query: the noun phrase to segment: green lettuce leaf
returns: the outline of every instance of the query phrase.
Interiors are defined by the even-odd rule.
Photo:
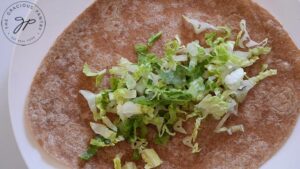
[[[198,111],[202,112],[205,116],[211,114],[214,118],[218,120],[227,112],[228,108],[228,103],[221,98],[217,96],[213,96],[209,94],[208,93],[201,101],[201,102],[196,105],[195,106],[195,110]]]
[[[86,62],[83,67],[83,72],[86,76],[91,77],[96,77],[96,86],[99,86],[101,82],[103,77],[107,70],[105,69],[102,70],[98,72],[94,72],[90,70],[92,69],[90,69],[88,64]]]
[[[148,46],[152,46],[155,41],[156,41],[161,37],[162,33],[161,31],[151,36],[148,40],[148,43],[147,41]]]
[[[192,25],[193,28],[195,33],[198,34],[204,31],[211,29],[215,30],[216,28],[216,27],[208,23],[200,21],[190,18],[189,18],[185,16],[183,16],[184,20],[188,23]]]
[[[117,154],[113,160],[114,165],[114,169],[122,169],[121,160],[121,155],[119,154]]]
[[[146,149],[141,152],[142,157],[146,164],[144,168],[147,169],[149,169],[157,167],[161,165],[162,163],[162,161],[155,151],[154,149]]]
[[[137,169],[137,167],[135,163],[131,162],[126,162],[124,166],[122,166],[122,169]]]
[[[87,161],[91,159],[92,157],[96,155],[99,148],[100,147],[94,146],[89,146],[87,150],[88,151],[86,151],[80,155],[80,159]]]

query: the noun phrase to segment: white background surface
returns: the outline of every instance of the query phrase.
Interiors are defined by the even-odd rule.
[[[4,35],[1,29],[0,30],[0,87],[0,169],[26,169],[26,166],[22,158],[18,149],[14,138],[9,116],[8,103],[7,97],[8,93],[8,88],[7,84],[8,76],[9,65],[11,57],[12,50],[14,46],[11,42],[8,41]],[[12,0],[1,0],[0,5],[0,15],[1,17],[6,8],[16,1]]]
[[[0,33],[0,169],[26,169],[25,163],[23,161],[17,148],[13,135],[11,127],[8,109],[7,96],[7,85],[8,71],[10,59],[12,51],[14,45],[6,39],[1,30]],[[270,12],[275,13],[275,17],[281,21],[285,26],[285,21],[287,24],[287,30],[292,32],[296,32],[297,28],[300,31],[299,26],[294,26],[300,24],[300,13],[294,13],[292,18],[284,12],[279,12],[282,10],[288,10],[285,4],[294,3],[291,6],[296,8],[300,6],[296,0],[287,0],[285,1],[281,0],[281,4],[284,4],[277,8],[272,8]],[[286,151],[281,151],[281,155],[277,155],[268,163],[270,164],[269,168],[291,168],[296,169],[296,161],[292,161],[289,166],[277,166],[271,161],[280,160],[290,160],[285,158]],[[1,17],[6,8],[13,3],[17,1],[13,0],[1,0],[0,7],[0,13]],[[264,4],[271,3],[276,3],[280,2],[280,0],[256,0]],[[295,36],[294,38],[300,45],[300,36]],[[287,146],[291,147],[293,145],[300,146],[295,142],[293,142]],[[288,20],[294,20],[297,22],[287,23]],[[281,13],[283,15],[277,15]]]

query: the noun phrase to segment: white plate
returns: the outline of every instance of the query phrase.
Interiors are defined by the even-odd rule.
[[[60,168],[62,167],[52,161],[41,156],[39,151],[35,148],[26,135],[26,131],[24,127],[24,112],[25,101],[34,75],[40,63],[55,40],[58,35],[89,5],[92,3],[92,0],[53,0],[49,1],[40,1],[36,2],[45,14],[47,25],[43,36],[34,44],[26,46],[16,46],[11,62],[9,81],[9,105],[12,125],[16,140],[22,155],[28,167],[32,169],[41,169]],[[257,0],[257,2],[267,9],[281,22],[300,48],[300,0],[289,0],[285,1],[279,0]],[[300,142],[300,122],[298,121],[295,130],[287,142],[274,157],[265,164],[262,168],[265,169],[283,169],[281,168],[295,169],[299,168],[300,163],[299,160],[300,146],[298,145]]]

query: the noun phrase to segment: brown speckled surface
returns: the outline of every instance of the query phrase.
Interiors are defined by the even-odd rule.
[[[49,155],[72,168],[101,169],[112,168],[112,160],[115,155],[120,152],[124,154],[124,160],[128,161],[131,153],[130,146],[126,143],[119,144],[115,147],[102,149],[94,159],[85,164],[79,165],[78,155],[84,151],[92,134],[88,124],[91,114],[85,101],[78,92],[81,89],[97,90],[93,87],[93,80],[86,77],[81,73],[82,65],[86,62],[96,69],[108,68],[116,63],[121,56],[126,57],[133,61],[136,59],[133,50],[133,44],[145,41],[149,35],[160,30],[164,32],[163,38],[152,49],[156,52],[167,39],[173,38],[175,34],[179,34],[185,42],[202,37],[185,28],[181,16],[185,15],[204,20],[215,25],[228,25],[234,27],[237,34],[239,21],[243,19],[247,19],[248,27],[253,39],[258,41],[268,36],[272,53],[264,57],[256,64],[247,70],[249,75],[253,75],[260,71],[260,63],[268,63],[270,67],[278,69],[278,75],[262,82],[251,91],[244,102],[240,107],[239,116],[230,118],[228,124],[244,123],[246,132],[229,136],[225,134],[216,134],[212,132],[217,122],[210,119],[203,123],[198,141],[203,150],[198,154],[191,154],[189,149],[181,143],[182,135],[175,136],[168,145],[160,147],[154,147],[164,162],[160,168],[165,169],[188,169],[192,168],[213,169],[257,168],[273,155],[282,145],[291,133],[297,119],[299,110],[300,83],[300,53],[277,21],[264,10],[248,0],[217,0],[179,1],[163,0],[153,1],[123,0],[99,0],[90,7],[70,25],[57,40],[43,61],[34,79],[28,99],[26,115],[33,136],[39,144]],[[191,123],[186,125],[191,129]],[[143,164],[139,163],[139,169]]]

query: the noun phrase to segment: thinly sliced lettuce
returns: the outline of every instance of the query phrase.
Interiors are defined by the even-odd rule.
[[[224,32],[225,35],[221,38],[227,39],[231,37],[231,28],[227,26],[219,26],[218,25],[217,30],[220,31]]]
[[[126,74],[125,77],[125,82],[128,89],[130,89],[130,90],[135,88],[136,86],[136,81],[132,75],[130,74]]]
[[[86,76],[91,77],[101,76],[105,74],[106,73],[106,69],[104,69],[98,72],[94,72],[90,70],[92,69],[90,69],[88,64],[86,62],[83,67],[83,72]]]
[[[156,126],[158,132],[161,133],[164,122],[164,118],[162,117],[155,117],[151,118],[144,118],[145,125],[146,124],[151,124],[155,126]]]
[[[135,90],[130,90],[126,88],[120,88],[114,91],[114,92],[109,94],[109,98],[110,100],[114,100],[118,102],[118,103],[122,103],[128,99],[136,98],[137,96],[137,91]]]
[[[115,138],[117,133],[111,130],[107,127],[104,125],[103,124],[90,122],[90,125],[92,129],[95,133],[100,135],[107,139],[110,139]]]
[[[207,94],[201,101],[201,102],[196,105],[195,106],[196,111],[200,111],[201,112],[205,115],[207,115],[211,114],[214,118],[218,120],[227,112],[228,108],[228,103],[221,98],[217,96],[212,96],[211,94]]]
[[[164,124],[162,127],[161,132],[159,134],[160,138],[161,137],[166,133],[171,136],[175,136],[177,134],[175,132],[171,132],[168,126]]]
[[[150,73],[148,77],[152,82],[154,85],[158,85],[159,84],[159,80],[162,78],[160,76],[153,73]]]
[[[93,93],[89,91],[85,90],[81,90],[79,91],[82,96],[87,100],[88,104],[89,107],[92,112],[93,113],[97,113],[96,100],[96,94]]]
[[[182,127],[184,119],[180,118],[179,118],[176,123],[174,123],[173,127],[174,131],[184,134],[187,134],[187,132],[183,127],[183,125]]]
[[[161,37],[162,33],[161,31],[151,36],[148,40],[148,43],[147,41],[148,46],[152,46],[155,41],[156,41]]]
[[[187,91],[189,93],[193,96],[193,99],[198,101],[203,98],[203,97],[205,93],[205,88],[204,81],[202,77],[198,77],[200,78],[193,80],[194,81],[190,82],[189,87]]]
[[[236,132],[244,132],[244,126],[240,124],[241,125],[236,125],[228,127],[223,127],[216,130],[215,132],[218,133],[226,132],[230,135],[231,135]]]
[[[192,153],[197,153],[201,151],[200,147],[199,149],[199,144],[198,143],[194,143],[193,145],[192,140],[192,136],[188,136],[184,138],[182,142],[183,142],[183,144],[191,148],[192,148]]]
[[[271,49],[270,47],[255,47],[257,48],[253,48],[249,50],[249,51],[252,57],[253,56],[265,55],[269,53],[270,53]]]
[[[173,58],[174,61],[179,62],[183,62],[188,60],[188,59],[187,55],[174,55]]]
[[[96,117],[94,117],[95,121],[96,119],[98,120],[100,119],[105,115],[108,104],[110,104],[109,95],[109,90],[104,90],[100,92],[96,95],[96,106],[100,111]]]
[[[192,42],[187,44],[186,50],[190,58],[189,64],[189,68],[193,68],[198,64],[196,63],[201,62],[206,59],[206,52],[204,48],[200,46],[199,41],[194,41]]]
[[[137,71],[138,67],[138,66],[134,64],[127,59],[123,57],[122,57],[119,62],[119,66],[123,67],[124,68],[129,72],[133,73]]]
[[[122,169],[121,158],[121,154],[117,154],[113,160],[114,165],[114,169]]]
[[[118,66],[113,66],[109,71],[110,74],[118,76],[124,77],[130,73],[134,73],[138,70],[138,66],[135,64],[134,64],[127,59],[122,57],[119,61]]]
[[[155,168],[156,167],[160,166],[163,162],[157,154],[155,150],[153,149],[145,149],[141,151],[141,153],[142,157],[146,164],[144,168],[147,169]]]
[[[136,89],[136,90],[139,95],[143,95],[145,91],[145,90],[147,87],[148,83],[148,79],[141,79],[137,82]],[[152,81],[156,80],[157,79],[153,79]]]
[[[230,116],[232,114],[229,112],[227,112],[222,118],[217,125],[215,129],[215,132],[218,132],[220,128],[222,128],[224,124]]]
[[[198,117],[195,121],[195,123],[193,131],[191,137],[192,135],[192,142],[195,142],[197,137],[199,128],[201,124],[201,122],[203,119],[203,117]]]
[[[105,117],[102,117],[102,121],[107,127],[115,132],[117,132],[117,128],[111,121],[107,116],[103,116]]]
[[[100,147],[94,146],[89,146],[87,150],[83,153],[80,155],[80,159],[83,160],[87,161],[91,159],[92,157],[96,155],[99,148]]]
[[[269,69],[261,72],[256,76],[252,77],[247,80],[243,80],[240,86],[235,92],[235,94],[236,98],[239,103],[243,101],[245,98],[250,89],[251,89],[260,81],[270,76],[276,75],[277,74],[277,70],[273,69]]]
[[[257,42],[251,39],[249,34],[247,30],[246,22],[245,20],[241,20],[240,24],[240,28],[241,30],[238,35],[237,38],[236,44],[240,47],[243,48],[248,47],[246,48],[250,48],[258,46],[263,47],[267,44],[268,40],[267,38],[260,42]],[[244,44],[245,42],[245,45]]]
[[[122,166],[122,169],[137,169],[137,167],[135,163],[133,162],[127,162],[123,165],[125,166]]]
[[[138,104],[136,104],[130,101],[128,101],[121,105],[120,103],[117,107],[117,113],[122,121],[123,120],[124,120],[132,116],[140,114],[143,114],[142,110],[142,106]]]
[[[104,69],[98,72],[95,72],[91,71],[91,70],[86,62],[83,67],[83,72],[86,76],[91,77],[96,77],[96,86],[99,86],[101,83],[102,79],[104,75],[107,71],[108,70]]]
[[[141,139],[139,138],[135,140],[131,145],[132,149],[137,150],[140,152],[144,150],[148,145],[148,143],[146,139]]]
[[[244,60],[247,60],[251,55],[251,53],[247,51],[233,51],[233,55],[240,58]]]
[[[188,23],[191,24],[193,28],[195,33],[198,34],[202,32],[210,29],[214,30],[218,29],[216,27],[208,23],[200,21],[190,18],[189,18],[185,16],[183,16],[184,20]]]
[[[244,68],[239,68],[235,70],[226,76],[224,81],[227,87],[232,90],[237,90],[240,86],[243,80],[245,74],[246,74],[243,69]]]
[[[277,70],[273,69],[268,69],[270,70],[266,70],[261,72],[256,76],[250,78],[249,80],[254,83],[255,83],[255,84],[264,79],[270,76],[276,75],[277,74]]]
[[[198,133],[201,123],[201,121],[205,118],[203,117],[200,117],[196,118],[193,130],[191,135],[184,138],[183,140],[183,144],[191,148],[192,148],[192,153],[197,153],[201,151],[201,148],[200,150],[199,145],[196,141],[196,140]]]

